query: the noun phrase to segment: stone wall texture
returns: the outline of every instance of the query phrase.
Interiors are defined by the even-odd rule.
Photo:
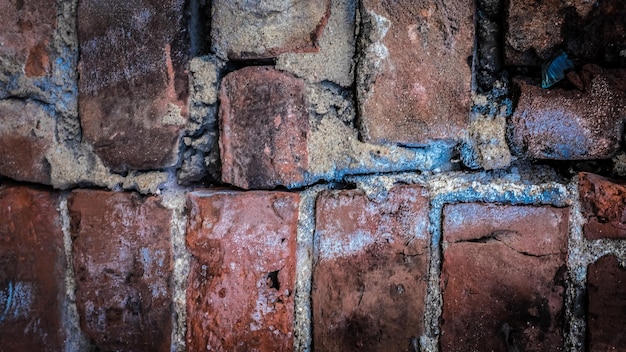
[[[468,351],[625,351],[626,209],[626,2],[621,0],[269,0],[265,1],[205,0],[0,0],[0,351],[172,351],[394,351],[425,352]]]

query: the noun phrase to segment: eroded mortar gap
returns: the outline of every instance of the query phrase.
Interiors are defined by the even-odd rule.
[[[276,58],[264,58],[262,59],[229,59],[226,63],[223,73],[225,75],[231,72],[239,70],[246,67],[257,66],[276,66]]]

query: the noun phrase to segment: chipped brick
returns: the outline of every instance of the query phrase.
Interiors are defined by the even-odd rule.
[[[587,220],[583,227],[584,236],[588,239],[614,238],[612,239],[626,238],[626,182],[622,180],[616,180],[589,173],[579,173],[579,190],[582,212]]]
[[[50,183],[50,166],[46,158],[46,153],[54,142],[55,136],[55,120],[41,105],[30,101],[14,100],[2,100],[0,104],[0,174],[16,180],[48,184]]]

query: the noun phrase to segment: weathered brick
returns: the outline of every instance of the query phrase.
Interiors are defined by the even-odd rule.
[[[550,0],[538,2],[534,0],[512,0],[507,2],[505,44],[505,60],[508,65],[527,66],[539,66],[562,49],[584,62],[592,62],[606,66],[617,66],[626,62],[619,52],[626,44],[626,29],[623,25],[623,19],[626,14],[626,4],[620,0],[593,1],[577,0],[572,1]]]
[[[445,351],[500,351],[513,350],[536,351],[559,351],[563,349],[563,336],[564,294],[569,210],[543,206],[515,206],[484,204],[457,204],[444,206],[443,233],[444,247],[441,283],[443,294],[441,349]]]
[[[182,30],[186,25],[183,0],[171,0],[120,2],[86,0],[78,3],[78,33],[80,49],[79,78],[79,110],[83,135],[106,165],[115,171],[125,171],[129,169],[150,169],[170,166],[176,163],[180,133],[187,118],[188,79],[186,69],[188,50],[187,31]]]
[[[587,279],[588,303],[587,310],[588,347],[590,352],[601,351],[626,351],[626,336],[623,332],[626,325],[626,287],[624,283],[626,279],[626,269],[620,265],[617,259],[611,255],[607,255],[588,266]]]
[[[58,196],[54,193],[23,187],[1,187],[0,192],[0,257],[0,338],[2,351],[63,351],[65,335],[62,323],[65,291],[65,258],[60,219],[57,210]]]
[[[45,156],[50,146],[54,143],[55,123],[54,118],[41,106],[34,102],[18,100],[2,100],[0,104],[0,174],[16,180],[48,184],[50,183],[50,166]]]
[[[172,268],[170,233],[171,211],[163,207],[157,197],[141,197],[135,193],[122,193],[88,190],[73,191],[68,202],[73,240],[73,261],[77,288],[76,295],[82,330],[102,350],[169,351],[172,321],[170,281]]]
[[[468,59],[473,55],[474,29],[474,6],[472,0],[449,0],[423,1],[403,0],[391,2],[376,0],[364,0],[362,7],[364,49],[357,73],[357,88],[361,117],[361,132],[366,139],[375,143],[397,143],[409,145],[423,145],[438,139],[459,140],[466,128],[469,118],[471,86],[471,68]]]
[[[279,185],[288,186],[296,185],[304,180],[305,172],[308,166],[308,156],[307,141],[309,129],[304,81],[289,74],[278,71],[269,66],[249,67],[230,73],[223,79],[220,91],[220,137],[219,141],[222,163],[222,181],[245,189],[254,188],[271,188]]]
[[[623,127],[623,115],[626,105],[626,101],[606,73],[600,72],[589,73],[585,91],[571,90],[556,88],[547,90],[521,81],[517,82],[520,93],[516,108],[511,119],[511,147],[519,155],[537,159],[572,160],[609,158],[619,150]]]
[[[199,191],[188,194],[188,201],[190,210],[187,234],[187,244],[193,256],[187,292],[187,315],[188,319],[187,344],[191,351],[209,350],[216,351],[293,351],[293,338],[296,232],[298,217],[299,195],[294,193],[253,191],[249,192],[215,191]]]
[[[318,50],[318,41],[330,14],[330,0],[305,1],[289,0],[279,0],[260,2],[242,2],[230,0],[214,0],[212,4],[211,35],[212,51],[222,58],[239,59],[262,58],[275,57],[281,53],[292,52],[310,52]]]
[[[316,234],[319,250],[313,276],[312,302],[313,310],[313,343],[316,350],[331,351],[402,351],[417,343],[423,331],[424,309],[429,258],[428,201],[426,190],[418,186],[395,186],[380,203],[371,200],[360,190],[332,191],[323,192],[318,197],[316,205]]]
[[[0,2],[0,56],[5,70],[7,64],[14,64],[20,66],[27,77],[36,77],[43,76],[50,72],[50,45],[54,31],[56,27],[57,7],[55,0],[8,0]]]
[[[626,238],[626,181],[612,179],[589,173],[579,173],[579,190],[582,212],[587,221],[583,227],[584,236],[588,239],[613,238]]]

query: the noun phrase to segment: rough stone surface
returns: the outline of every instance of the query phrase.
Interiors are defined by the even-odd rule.
[[[573,160],[609,158],[619,150],[622,136],[624,114],[626,101],[604,73],[595,73],[588,78],[586,91],[570,90],[556,88],[548,90],[520,81],[517,85],[521,93],[511,120],[511,148],[519,155],[537,159]]]
[[[397,186],[390,190],[386,198],[378,203],[368,199],[364,192],[357,190],[349,190],[336,192],[326,191],[319,195],[316,204],[316,233],[318,253],[313,275],[312,301],[313,311],[313,344],[316,350],[331,351],[403,351],[416,344],[423,331],[423,320],[429,257],[428,210],[428,198],[425,189],[418,186]]]
[[[613,238],[626,238],[626,181],[612,179],[589,173],[579,173],[579,190],[582,212],[587,221],[583,227],[584,236],[588,239]]]
[[[423,145],[438,139],[458,140],[463,134],[469,119],[471,84],[471,68],[467,58],[472,57],[474,38],[474,1],[464,0],[442,0],[423,2],[408,0],[389,2],[374,0],[365,0],[361,8],[362,28],[361,56],[357,70],[357,89],[361,121],[361,131],[365,139],[377,143],[398,143],[408,145]]]
[[[512,0],[507,2],[508,6],[506,19],[505,48],[506,64],[520,66],[539,66],[556,54],[561,50],[565,50],[575,59],[611,67],[626,66],[626,56],[621,53],[626,44],[626,28],[622,25],[626,10],[626,4],[620,0],[595,1],[577,0],[550,0],[538,2],[533,0]]]
[[[259,2],[243,2],[228,0],[214,0],[212,4],[211,50],[221,58],[240,59],[266,58],[273,57],[285,52],[311,52],[319,50],[319,40],[330,14],[330,0],[310,1],[286,0],[274,0]]]
[[[56,194],[25,187],[0,187],[0,260],[0,338],[2,351],[63,351],[65,335],[62,323],[64,300],[65,255],[63,248],[63,235],[61,229],[61,223],[57,210],[58,198]]]
[[[626,280],[626,271],[612,254],[599,259],[588,267],[587,280],[588,303],[587,310],[588,345],[589,351],[622,351],[626,349],[626,337],[623,333],[624,326],[626,326],[626,316],[624,312],[626,308],[626,288],[624,284]]]
[[[187,231],[187,245],[193,257],[187,292],[187,315],[188,319],[187,344],[190,351],[206,350],[219,351],[293,351],[294,294],[296,255],[296,230],[298,219],[299,195],[294,193],[253,191],[249,192],[215,191],[200,191],[188,194],[189,216]]]
[[[48,74],[51,68],[50,49],[53,33],[56,27],[57,8],[55,0],[29,0],[25,1],[9,0],[0,2],[0,65],[4,68],[12,64],[20,66],[27,77],[39,77]]]
[[[48,184],[50,183],[50,165],[46,159],[46,153],[53,144],[55,137],[55,123],[54,119],[47,110],[37,103],[29,101],[17,100],[2,100],[0,104],[0,175],[6,176],[16,180]]]
[[[222,165],[222,181],[245,189],[254,188],[271,188],[279,185],[288,186],[297,184],[303,181],[308,165],[307,141],[309,129],[304,82],[290,75],[265,66],[245,68],[228,74],[223,80],[220,92],[220,137],[219,141]]]
[[[441,286],[443,291],[443,303],[441,349],[445,351],[563,351],[564,295],[565,288],[568,223],[569,210],[549,207],[514,206],[469,203],[444,206],[443,232],[444,246]]]
[[[95,153],[114,171],[126,171],[130,169],[151,169],[171,166],[177,162],[177,154],[180,134],[187,117],[188,80],[186,70],[188,47],[185,28],[184,1],[178,0],[141,1],[130,3],[107,2],[89,0],[78,3],[78,35],[80,47],[79,79],[79,110],[84,139],[93,146]]]
[[[157,197],[142,198],[135,193],[123,193],[87,190],[73,191],[68,201],[71,221],[73,260],[77,288],[76,297],[82,331],[102,350],[170,351],[170,341],[172,322],[170,279],[172,271],[170,228],[172,211],[164,208]]]
[[[333,0],[331,4],[331,15],[319,41],[319,53],[287,53],[279,55],[276,64],[277,69],[289,71],[311,82],[330,81],[347,88],[352,85],[354,80],[354,61],[356,41],[356,0]]]

